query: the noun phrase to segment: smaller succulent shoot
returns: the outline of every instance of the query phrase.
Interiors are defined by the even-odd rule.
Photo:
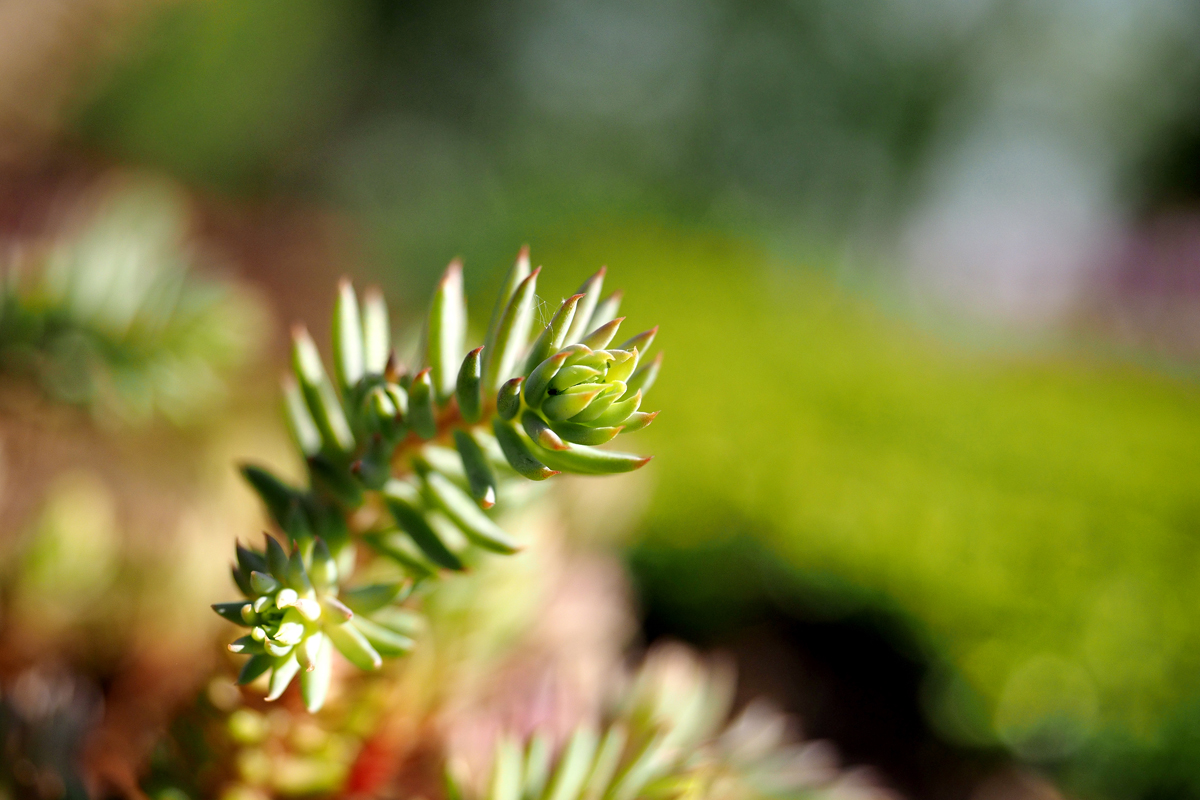
[[[787,720],[758,702],[729,722],[734,693],[732,672],[704,664],[679,646],[654,649],[607,716],[603,729],[582,724],[557,748],[546,734],[537,731],[524,742],[508,735],[497,738],[488,781],[471,780],[466,762],[451,755],[445,772],[446,796],[458,800],[594,800],[601,797],[611,800],[698,800],[702,798],[830,798],[844,796],[849,785],[823,755],[821,745],[803,745],[789,739]],[[858,797],[884,798],[892,795],[860,786]]]
[[[311,713],[322,708],[331,683],[333,649],[339,651],[347,660],[366,671],[380,668],[383,656],[405,655],[413,647],[411,614],[398,607],[412,590],[412,581],[341,589],[337,564],[321,538],[295,545],[289,554],[275,538],[268,535],[262,552],[239,545],[232,576],[245,597],[242,601],[214,604],[213,609],[225,619],[249,630],[229,645],[229,651],[250,656],[239,673],[238,682],[245,685],[269,673],[267,701],[278,699],[298,675],[302,700]]]
[[[343,578],[354,568],[357,541],[394,564],[415,582],[466,568],[476,553],[515,554],[521,544],[495,522],[491,514],[509,480],[542,480],[561,473],[599,475],[626,472],[642,467],[650,458],[601,448],[620,434],[643,428],[656,417],[640,407],[656,376],[661,358],[642,363],[657,328],[611,347],[624,319],[618,316],[620,292],[602,298],[605,269],[590,277],[539,330],[534,327],[538,275],[524,248],[509,271],[482,346],[467,349],[468,323],[461,262],[452,262],[437,285],[423,329],[418,359],[410,371],[393,353],[386,303],[376,290],[359,297],[348,280],[339,283],[332,324],[332,370],[328,370],[305,327],[294,327],[291,369],[283,384],[284,415],[292,440],[308,467],[309,487],[292,487],[261,467],[245,465],[242,472],[292,546],[299,573],[312,568],[318,539]],[[238,645],[251,655],[247,677],[272,670],[271,695],[276,696],[301,669],[317,671],[327,642],[359,666],[373,669],[384,650],[403,652],[410,643],[388,643],[369,617],[334,623],[326,601],[361,611],[336,591],[336,581],[293,586],[285,575],[255,567],[243,571],[241,556],[235,576],[255,615],[260,597],[270,620],[253,617],[252,634]],[[312,597],[322,613],[310,620],[293,601]],[[223,615],[238,622],[240,607]]]

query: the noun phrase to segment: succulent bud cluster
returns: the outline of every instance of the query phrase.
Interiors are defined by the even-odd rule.
[[[270,671],[268,700],[277,699],[298,674],[303,702],[310,712],[322,707],[329,690],[333,647],[362,670],[379,669],[383,655],[403,655],[412,649],[416,620],[411,613],[399,607],[412,588],[412,581],[371,585],[339,590],[338,566],[322,540],[310,538],[296,544],[289,555],[277,540],[267,535],[265,552],[238,545],[233,577],[246,600],[213,605],[219,616],[251,630],[228,646],[232,652],[250,655],[239,676],[239,683],[247,683]]]
[[[522,477],[539,481],[560,473],[611,474],[638,469],[650,458],[598,448],[619,434],[644,428],[656,417],[639,409],[657,374],[661,358],[639,365],[657,330],[648,331],[615,348],[608,347],[621,325],[619,292],[602,299],[604,269],[589,279],[533,338],[538,270],[532,270],[524,249],[508,274],[482,346],[466,352],[467,321],[461,263],[451,262],[435,290],[414,372],[403,367],[392,350],[387,307],[379,291],[368,291],[361,301],[347,280],[340,284],[333,321],[332,379],[307,331],[299,326],[293,333],[292,372],[284,382],[284,408],[289,431],[309,470],[309,488],[291,487],[260,466],[243,466],[243,474],[294,547],[285,567],[269,542],[264,554],[240,549],[235,578],[249,602],[219,605],[221,615],[252,629],[236,646],[253,657],[241,674],[244,683],[272,669],[270,696],[276,698],[302,666],[301,686],[310,709],[321,705],[330,643],[360,667],[376,667],[379,655],[397,654],[408,649],[361,614],[372,612],[350,601],[353,590],[338,592],[336,575],[348,576],[354,567],[356,540],[397,565],[416,584],[445,570],[463,570],[471,552],[514,553],[520,546],[490,515],[504,481]]]

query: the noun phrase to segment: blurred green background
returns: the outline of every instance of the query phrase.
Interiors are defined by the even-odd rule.
[[[809,734],[833,736],[851,760],[874,764],[912,797],[965,797],[988,765],[1018,761],[1055,778],[1069,793],[1098,798],[1200,798],[1200,401],[1195,372],[1200,332],[1200,12],[1189,2],[938,0],[641,0],[452,0],[436,3],[335,0],[179,0],[138,4],[112,25],[122,43],[90,58],[63,104],[58,147],[96,161],[155,169],[252,220],[300,207],[334,215],[353,243],[343,261],[294,279],[325,287],[339,269],[378,279],[413,312],[451,256],[463,256],[473,298],[492,288],[522,242],[549,268],[542,295],[551,304],[604,263],[634,325],[659,324],[667,361],[656,402],[667,413],[644,435],[653,494],[627,551],[650,636],[670,635],[735,650],[748,683],[765,686],[803,715]]]

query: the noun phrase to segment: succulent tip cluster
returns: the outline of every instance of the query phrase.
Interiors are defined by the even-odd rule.
[[[379,291],[368,291],[361,300],[348,281],[340,283],[333,320],[331,378],[314,342],[303,326],[293,330],[292,372],[284,381],[284,413],[294,442],[308,468],[309,486],[292,487],[265,469],[247,464],[242,471],[293,548],[288,556],[270,536],[264,553],[240,548],[234,575],[247,601],[217,606],[218,613],[252,630],[235,645],[252,656],[241,676],[247,682],[271,669],[270,695],[276,697],[300,670],[306,705],[319,709],[327,685],[330,644],[361,668],[377,667],[379,655],[400,654],[410,645],[402,632],[373,617],[405,596],[398,583],[384,605],[368,608],[356,591],[383,598],[388,593],[376,586],[357,590],[338,587],[353,571],[358,541],[399,568],[410,588],[444,570],[463,570],[479,550],[509,555],[520,549],[519,542],[497,524],[490,511],[511,479],[543,480],[559,473],[598,475],[626,472],[642,467],[650,458],[601,448],[621,433],[640,430],[657,416],[640,408],[660,369],[661,356],[642,363],[658,329],[648,330],[615,347],[610,346],[621,325],[619,292],[603,297],[604,268],[591,277],[535,332],[537,270],[532,270],[525,248],[507,275],[482,346],[467,350],[467,318],[461,263],[452,261],[436,287],[413,370],[403,366],[392,349],[387,307]]]

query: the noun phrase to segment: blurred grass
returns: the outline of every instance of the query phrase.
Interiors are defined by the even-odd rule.
[[[658,484],[639,547],[664,554],[725,545],[749,531],[777,558],[834,587],[831,597],[843,604],[861,602],[855,595],[886,598],[919,622],[931,652],[950,659],[987,705],[997,731],[973,729],[951,694],[929,702],[944,732],[974,742],[996,734],[1032,759],[1063,756],[1094,731],[1114,726],[1140,742],[1153,738],[1167,709],[1200,690],[1200,620],[1196,619],[1200,516],[1196,455],[1200,437],[1200,397],[1195,386],[1128,365],[1083,355],[1003,356],[948,345],[846,293],[818,271],[779,264],[752,248],[708,235],[638,226],[535,244],[535,261],[552,265],[551,280],[609,263],[611,285],[626,288],[632,331],[659,322],[666,366],[649,404],[666,412],[645,434],[645,450],[660,455],[646,471]],[[724,580],[718,575],[675,574],[676,592],[701,592],[697,580]],[[549,301],[574,288],[565,282],[542,290]],[[843,613],[834,606],[810,613]]]

